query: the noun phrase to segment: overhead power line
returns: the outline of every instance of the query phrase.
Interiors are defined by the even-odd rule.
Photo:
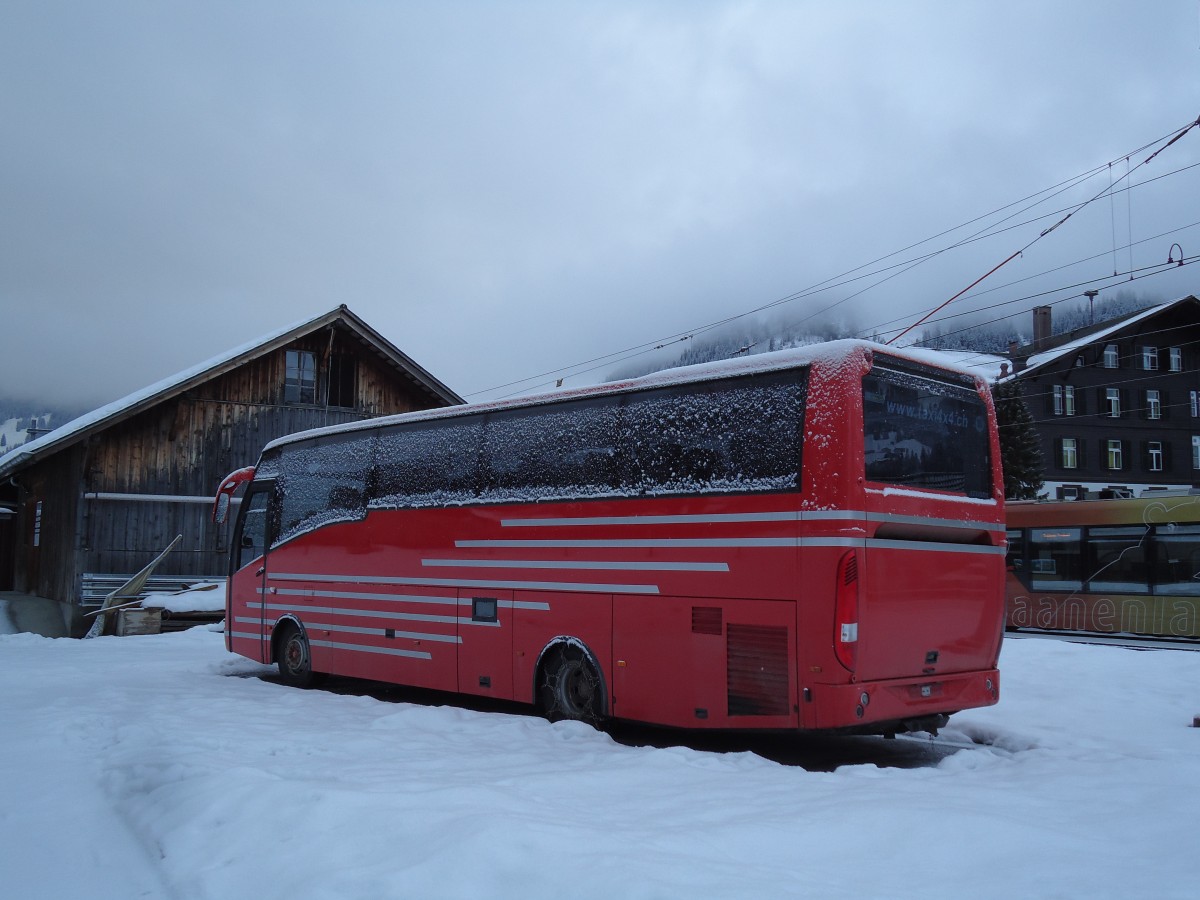
[[[897,334],[886,343],[890,345],[924,322],[930,317],[956,300],[1063,225],[1078,212],[1112,191],[1112,184],[1069,211],[1063,217],[992,268],[969,285],[951,297],[938,307]],[[1148,164],[1161,153],[1173,145],[1194,128],[1200,126],[1200,116],[1182,129],[1161,147],[1157,149],[1131,170],[1128,170],[1121,180],[1128,181],[1136,170]]]
[[[472,397],[532,384],[546,378],[562,379],[588,373],[693,339],[699,335],[747,317],[848,284],[878,276],[885,276],[853,294],[810,313],[801,322],[826,314],[835,308],[937,256],[949,251],[1056,214],[1045,213],[1015,224],[1008,224],[1012,219],[1106,171],[1112,163],[1105,163],[955,226],[859,265],[805,288],[739,313],[635,345],[494,386],[469,392]],[[966,237],[940,248],[878,268],[873,267],[936,240],[997,216],[1007,212],[1003,218]],[[1116,158],[1113,162],[1137,155],[1169,138],[1169,142],[1157,150],[1139,165],[1144,165],[1198,124],[1198,119],[1181,129],[1176,129]],[[1059,211],[1068,213],[1061,220],[1042,233],[1044,237],[1089,202]],[[1132,190],[1132,184],[1118,190],[1127,192]],[[1095,196],[1104,196],[1111,186]]]

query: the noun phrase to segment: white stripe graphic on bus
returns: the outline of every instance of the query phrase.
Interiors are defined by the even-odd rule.
[[[750,523],[801,521],[839,521],[859,519],[874,522],[933,525],[941,527],[1001,531],[1005,530],[1001,524],[956,519],[869,512],[862,510],[823,510],[819,511],[788,511],[734,514],[614,516],[512,519],[501,519],[501,527],[557,527],[631,525]]]
[[[387,576],[333,575],[302,573],[276,573],[267,575],[272,580],[356,584],[388,584],[441,587],[549,590],[603,593],[659,594],[658,585],[525,581],[441,579]]]
[[[431,654],[423,651],[413,651],[395,648],[387,648],[320,640],[310,640],[310,645],[320,647],[355,652],[361,652],[391,655],[424,660],[432,660]]]
[[[581,570],[675,571],[716,572],[729,572],[729,565],[723,562],[627,562],[581,561],[456,559],[422,559],[422,565],[433,567],[510,568]]]
[[[670,549],[683,548],[769,548],[773,547],[792,548],[801,546],[802,539],[798,537],[751,537],[747,538],[673,538],[651,539],[539,539],[456,540],[454,546],[458,548],[650,548]]]
[[[313,607],[298,608],[292,605],[278,604],[266,604],[265,608],[272,611],[292,613],[298,616],[322,615],[347,616],[358,618],[393,619],[408,620],[412,618],[403,614],[376,613],[368,611]],[[367,633],[383,633],[385,628],[368,628],[323,624],[314,624],[310,621],[305,623],[307,627]],[[448,642],[457,642],[453,636],[434,633],[396,632],[397,636]],[[418,617],[417,621],[429,621],[441,624],[457,624],[461,618],[454,616],[442,617]],[[236,621],[248,624],[257,624],[259,620],[252,618],[237,617]],[[264,604],[246,604],[252,608],[263,608]]]
[[[270,591],[260,588],[256,590],[259,595],[315,597],[334,599],[353,599],[372,600],[403,603],[417,603],[456,606],[471,606],[471,598],[459,599],[455,597],[437,597],[365,592],[333,591],[280,588]],[[499,598],[497,602],[500,608],[546,611],[550,609],[549,603],[541,601],[513,601]],[[404,614],[381,611],[365,611],[361,614],[410,619],[420,621],[437,621],[454,617],[442,617],[428,614],[408,613]],[[261,608],[263,604],[247,603],[248,608]],[[314,607],[303,607],[310,610]]]
[[[744,513],[732,514],[613,516],[548,518],[510,519],[501,520],[501,527],[543,527],[611,525],[747,523],[751,522],[796,521],[808,514],[798,511]],[[854,513],[833,512],[818,514],[830,518],[855,517]]]

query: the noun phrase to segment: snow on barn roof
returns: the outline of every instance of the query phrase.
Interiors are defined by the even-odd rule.
[[[316,317],[286,326],[166,378],[83,415],[40,437],[23,445],[0,458],[0,476],[7,476],[32,463],[75,443],[90,434],[128,418],[158,403],[180,394],[192,387],[273,351],[299,337],[337,322],[345,324],[394,367],[400,370],[425,391],[450,404],[461,404],[464,400],[407,356],[343,305]]]

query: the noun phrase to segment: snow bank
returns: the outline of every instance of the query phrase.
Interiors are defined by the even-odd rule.
[[[144,608],[160,608],[173,613],[196,612],[219,612],[225,609],[225,585],[221,582],[199,582],[187,590],[161,593],[150,593],[144,596],[140,605]]]
[[[1200,708],[1200,652],[1143,652],[1033,640],[1010,641],[1001,657],[1005,693],[1000,706],[955,717],[945,740],[987,742],[916,770],[853,765],[822,773],[777,764],[754,754],[623,746],[588,727],[521,716],[294,690],[255,677],[265,669],[224,652],[221,634],[197,628],[180,634],[78,641],[0,636],[0,720],[6,724],[0,762],[9,776],[0,813],[0,874],[7,895],[23,897],[393,897],[658,898],[691,897],[1192,897],[1195,801],[1200,783],[1200,730],[1188,727]]]

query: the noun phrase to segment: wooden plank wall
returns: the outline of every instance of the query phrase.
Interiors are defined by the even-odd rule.
[[[75,555],[79,497],[78,486],[82,476],[83,448],[79,446],[63,451],[35,466],[22,477],[22,495],[18,513],[14,573],[15,590],[59,600],[69,600],[76,595],[78,582]],[[39,545],[34,545],[36,510],[39,500],[42,505]]]
[[[103,432],[89,449],[84,480],[85,492],[183,495],[210,497],[222,477],[235,469],[255,462],[264,444],[280,436],[307,429],[440,405],[358,342],[342,336],[335,337],[334,352],[354,353],[358,360],[357,406],[354,410],[282,404],[286,354],[283,349],[215,379],[174,400],[159,405]],[[230,525],[214,526],[209,520],[210,507],[201,504],[91,499],[84,502],[82,572],[133,573],[151,559],[178,533],[185,539],[155,572],[190,577],[225,576]],[[292,348],[317,352],[323,379],[328,331],[293,343]],[[323,397],[323,380],[318,382],[318,391]]]

